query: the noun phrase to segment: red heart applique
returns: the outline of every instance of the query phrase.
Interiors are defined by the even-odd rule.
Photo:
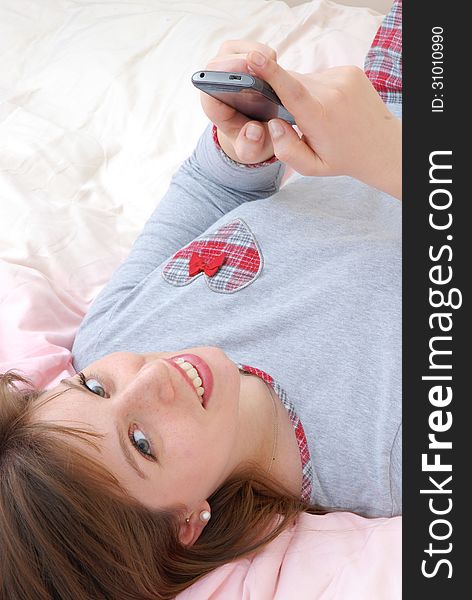
[[[263,258],[262,253],[253,234],[246,223],[241,218],[236,218],[204,233],[176,252],[164,265],[162,269],[162,277],[170,284],[178,287],[185,286],[202,278],[210,290],[217,293],[233,293],[243,289],[254,282],[260,274],[263,268]]]

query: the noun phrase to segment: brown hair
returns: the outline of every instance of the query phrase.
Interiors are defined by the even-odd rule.
[[[321,515],[328,511],[299,500],[262,473],[244,473],[226,482],[208,498],[213,516],[193,546],[184,546],[179,539],[179,509],[168,511],[148,509],[129,496],[116,479],[102,464],[85,455],[66,440],[68,436],[77,436],[92,444],[90,437],[100,436],[85,430],[38,422],[31,418],[38,398],[44,391],[35,390],[31,381],[12,371],[0,375],[0,600],[42,600],[74,598],[85,600],[171,599],[202,577],[221,565],[259,550],[292,524],[301,510]]]

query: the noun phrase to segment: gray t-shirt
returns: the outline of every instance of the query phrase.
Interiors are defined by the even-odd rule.
[[[312,500],[326,506],[337,507],[373,516],[401,515],[401,202],[349,177],[316,178],[296,175],[279,190],[285,166],[279,162],[253,169],[233,162],[213,142],[210,124],[202,135],[193,154],[180,167],[127,257],[94,301],[79,328],[72,350],[76,371],[110,353],[123,350],[136,352],[175,351],[192,346],[219,345],[234,362],[253,366],[273,376],[284,389],[303,425],[312,461]],[[221,252],[227,256],[212,277],[201,270],[192,276],[188,275],[191,255],[216,256]],[[389,105],[390,111],[401,117],[401,106]]]

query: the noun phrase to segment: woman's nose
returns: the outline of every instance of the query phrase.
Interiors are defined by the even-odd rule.
[[[134,375],[129,377],[127,384],[123,391],[123,400],[131,406],[141,404],[151,409],[156,409],[172,402],[174,398],[174,391],[170,374],[169,369],[163,360],[159,359],[146,360],[146,361]]]

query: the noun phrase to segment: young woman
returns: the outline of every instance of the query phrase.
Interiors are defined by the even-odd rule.
[[[342,67],[306,75],[288,72],[277,64],[275,51],[263,44],[240,40],[225,42],[208,69],[251,71],[269,83],[295,118],[302,137],[285,121],[253,122],[210,97],[202,95],[202,105],[211,122],[194,151],[177,172],[128,257],[95,300],[78,331],[72,352],[78,375],[47,392],[18,386],[28,382],[11,372],[0,377],[0,598],[146,599],[171,598],[217,566],[256,551],[290,525],[300,511],[319,511],[321,506],[358,512],[367,516],[401,515],[401,450],[400,339],[401,125],[398,105],[386,106],[366,75],[355,67]],[[280,189],[285,164],[301,173]]]

